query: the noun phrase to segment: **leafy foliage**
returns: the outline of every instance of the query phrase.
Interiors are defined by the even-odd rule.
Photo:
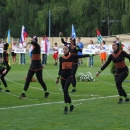
[[[51,36],[58,36],[59,32],[62,31],[66,36],[70,36],[71,28],[71,26],[73,23],[76,29],[77,36],[88,36],[90,37],[95,36],[95,29],[98,27],[103,35],[107,35],[107,31],[109,26],[110,34],[110,35],[114,35],[122,33],[129,33],[130,28],[129,24],[130,20],[130,1],[128,0],[70,0],[35,0],[0,0],[1,5],[0,6],[0,26],[1,30],[0,37],[5,37],[8,29],[11,29],[11,35],[14,37],[20,37],[21,27],[23,24],[27,28],[29,35],[34,35],[34,33],[39,36],[43,35],[44,34],[48,34],[49,12],[50,9],[51,13]]]

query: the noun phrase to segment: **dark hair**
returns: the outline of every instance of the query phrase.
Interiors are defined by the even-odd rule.
[[[37,43],[38,41],[37,36],[34,36],[30,38],[34,39]]]
[[[74,43],[74,46],[76,46],[76,42],[75,38],[72,38],[71,36],[70,41],[71,39]]]
[[[93,40],[89,40],[93,43],[91,44],[95,44],[93,42]]]
[[[41,36],[44,38],[47,36],[45,35]]]
[[[103,40],[104,45],[105,43],[105,41]]]
[[[8,43],[4,43],[4,50],[7,50],[9,45]]]
[[[35,46],[36,46],[37,42],[35,41],[31,41],[31,44]]]

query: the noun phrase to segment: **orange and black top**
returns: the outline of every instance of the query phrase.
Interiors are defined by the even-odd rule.
[[[9,66],[8,62],[9,56],[7,51],[5,50],[3,53],[3,60],[2,65],[4,68],[8,68]]]
[[[89,54],[83,55],[76,55],[69,54],[65,55],[59,58],[59,64],[60,62],[58,75],[60,75],[62,79],[67,79],[68,77],[72,77],[72,67],[73,63],[77,57],[78,58],[89,57],[90,55]]]
[[[33,43],[34,47],[32,51],[31,50],[32,55],[30,69],[34,71],[35,71],[39,70],[43,68],[41,62],[40,55],[41,57],[40,53],[41,55],[41,49],[39,44],[35,42],[31,42],[32,45]]]
[[[101,70],[104,70],[110,63],[112,60],[114,63],[118,74],[119,73],[123,71],[129,72],[128,67],[126,65],[124,60],[126,59],[124,58],[128,58],[130,61],[130,55],[129,55],[124,51],[120,50],[118,51],[113,53],[109,55],[107,62],[102,66]]]

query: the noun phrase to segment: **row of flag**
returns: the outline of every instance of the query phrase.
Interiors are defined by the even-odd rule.
[[[23,43],[28,35],[28,34],[23,24],[22,27],[20,39],[20,42]],[[11,37],[10,30],[9,28],[7,35],[6,43],[7,42],[9,44],[11,44],[11,40],[12,38]]]
[[[20,40],[20,43],[23,43],[28,35],[28,34],[23,24],[22,27]],[[98,27],[96,30],[97,40],[99,44],[102,43],[103,40],[100,32],[98,29]],[[72,29],[71,36],[72,38],[76,38],[76,33],[74,25],[72,23]],[[6,39],[7,43],[9,43],[10,45],[11,41],[10,28],[8,31],[7,37],[7,41]],[[48,40],[47,37],[46,39]]]

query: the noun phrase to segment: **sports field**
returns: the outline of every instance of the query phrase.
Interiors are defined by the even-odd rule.
[[[99,77],[95,79],[95,82],[77,82],[77,90],[75,93],[71,93],[72,87],[71,85],[69,91],[75,108],[73,112],[67,114],[63,114],[64,107],[63,96],[60,85],[55,85],[55,80],[57,76],[58,66],[54,66],[54,60],[52,59],[52,55],[49,55],[47,63],[48,63],[45,67],[43,71],[43,78],[47,85],[50,93],[49,97],[46,100],[44,97],[44,93],[39,83],[35,82],[31,83],[29,88],[26,94],[27,97],[24,99],[18,99],[21,93],[25,82],[24,79],[27,73],[29,66],[29,57],[30,56],[26,55],[26,65],[19,65],[17,57],[17,64],[12,64],[10,72],[7,74],[6,79],[9,87],[10,93],[5,93],[4,91],[0,92],[0,130],[130,130],[130,102],[126,103],[118,104],[117,102],[119,97],[115,85],[113,76],[110,72],[110,65],[101,73]],[[91,72],[95,77],[95,73],[100,69],[100,63],[99,56],[94,56],[94,67],[86,67],[87,62],[87,58],[83,58],[84,65],[79,67],[77,73],[84,72]],[[124,88],[129,95],[130,93],[130,82],[124,82],[123,84]],[[126,58],[126,62],[128,66],[130,65],[129,61]],[[130,80],[130,76],[128,76],[127,80]],[[5,89],[2,84],[3,91]]]

